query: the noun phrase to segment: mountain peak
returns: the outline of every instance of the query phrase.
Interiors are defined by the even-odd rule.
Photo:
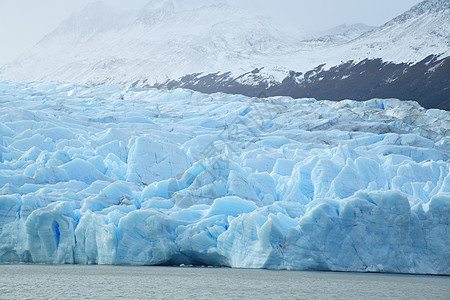
[[[160,3],[155,6],[154,2],[150,2],[145,6],[144,6],[138,14],[137,20],[145,24],[150,25],[154,24],[161,21],[169,16],[174,14],[176,9],[176,5],[174,1],[169,0]]]
[[[412,8],[404,13],[393,19],[384,25],[389,25],[397,23],[403,23],[408,21],[408,20],[429,14],[436,14],[441,13],[448,12],[450,8],[450,0],[425,0],[412,7]]]
[[[447,10],[450,8],[450,0],[427,0],[419,3],[413,7],[412,7],[410,11],[417,13],[415,14],[432,13],[439,12]]]
[[[71,43],[77,43],[101,31],[108,30],[115,27],[120,24],[120,18],[118,18],[118,13],[112,9],[102,1],[98,1],[89,4],[82,10],[73,14],[59,25],[55,30],[41,40],[42,43],[52,39],[56,36],[61,37]]]

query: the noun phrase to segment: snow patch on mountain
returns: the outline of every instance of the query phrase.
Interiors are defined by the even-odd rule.
[[[321,32],[317,33],[315,40],[321,41],[325,43],[330,43],[336,44],[348,42],[360,36],[365,33],[375,29],[378,27],[368,25],[361,23],[352,24],[348,25],[347,24],[343,24]]]
[[[290,71],[305,72],[323,64],[328,68],[350,60],[358,61],[368,58],[380,58],[385,61],[400,62],[417,62],[432,54],[449,56],[450,40],[448,21],[450,17],[449,0],[430,0],[420,3],[409,11],[378,28],[372,29],[360,24],[338,27],[315,39],[293,35],[268,18],[229,3],[217,3],[209,1],[198,1],[191,7],[181,1],[152,2],[141,10],[119,14],[98,3],[71,17],[27,53],[0,69],[0,78],[19,80],[54,80],[84,83],[114,83],[131,84],[138,81],[144,84],[162,83],[170,79],[176,79],[188,74],[230,73],[235,77],[261,67],[267,81],[282,81]]]

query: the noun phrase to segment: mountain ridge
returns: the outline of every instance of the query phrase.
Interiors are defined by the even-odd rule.
[[[359,24],[337,27],[312,39],[285,34],[278,25],[265,17],[225,3],[212,4],[207,1],[199,1],[194,9],[175,1],[163,1],[157,5],[150,3],[141,11],[119,15],[107,10],[99,3],[81,13],[76,14],[47,36],[26,54],[0,69],[0,77],[12,80],[55,80],[89,84],[114,83],[139,86],[180,87],[187,83],[181,78],[204,76],[219,78],[228,73],[237,83],[252,86],[283,86],[283,81],[290,77],[291,71],[300,75],[295,78],[305,84],[304,75],[322,66],[320,71],[325,71],[352,61],[356,63],[368,60],[383,60],[379,67],[386,63],[397,65],[402,70],[404,63],[414,66],[432,54],[441,60],[450,54],[450,29],[446,25],[450,19],[449,0],[429,0],[421,2],[406,12],[377,28],[369,28]],[[92,18],[100,9],[102,18]]]

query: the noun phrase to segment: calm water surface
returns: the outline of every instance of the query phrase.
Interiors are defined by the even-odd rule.
[[[346,273],[277,271],[217,268],[136,267],[120,266],[42,265],[0,265],[0,299],[66,299],[70,298],[87,299],[365,299],[450,299],[450,277]]]

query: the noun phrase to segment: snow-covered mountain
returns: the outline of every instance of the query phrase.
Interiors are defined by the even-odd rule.
[[[152,1],[137,12],[117,13],[101,2],[88,6],[85,10],[73,15],[28,52],[0,69],[0,78],[11,80],[53,80],[92,84],[109,83],[132,84],[140,86],[185,87],[206,91],[214,86],[213,91],[221,91],[225,89],[221,82],[227,82],[227,86],[245,85],[245,89],[228,91],[252,95],[264,92],[273,95],[267,88],[275,86],[282,87],[283,80],[292,78],[292,69],[297,75],[292,82],[304,84],[314,73],[318,80],[323,77],[318,73],[351,61],[350,68],[365,60],[381,60],[379,66],[367,71],[374,75],[387,62],[391,63],[391,71],[378,82],[394,85],[401,72],[407,72],[403,64],[414,65],[435,54],[434,64],[421,73],[415,85],[429,88],[421,94],[435,94],[437,87],[425,84],[431,79],[425,74],[434,73],[436,78],[449,71],[442,68],[450,52],[450,0],[426,0],[380,27],[374,28],[361,24],[345,25],[326,31],[312,39],[306,34],[292,34],[270,19],[232,4],[198,0],[187,5],[181,0]],[[348,89],[342,82],[348,74],[336,74],[333,84]],[[448,95],[447,89],[441,89],[433,103]],[[347,94],[332,95],[320,95],[328,99],[347,98]],[[209,79],[201,86],[197,85],[205,76]],[[297,96],[285,90],[281,94]],[[410,99],[410,94],[397,96]],[[429,108],[427,100],[420,103]],[[367,97],[368,95],[358,95],[357,99]],[[369,92],[379,87],[368,87]],[[317,96],[304,93],[299,96]],[[394,86],[391,90],[396,91],[400,87]]]
[[[321,41],[327,43],[332,43],[336,44],[340,42],[341,43],[349,42],[365,33],[370,31],[376,29],[376,27],[367,25],[362,23],[355,24],[349,24],[351,25],[343,24],[324,31],[322,31],[315,35],[315,38],[312,40]]]
[[[353,58],[362,59],[368,57],[382,58],[386,61],[401,62],[416,62],[421,60],[427,56],[433,54],[439,54],[444,57],[450,54],[450,0],[427,0],[418,4],[403,14],[388,22],[379,28],[363,35],[350,44],[353,53],[359,53]]]
[[[180,5],[181,1],[166,1],[157,6],[153,2],[136,12],[119,15],[109,10],[106,5],[100,2],[88,7],[83,11],[72,16],[46,37],[30,51],[5,68],[2,73],[9,79],[54,79],[68,81],[96,83],[101,82],[133,82],[137,80],[149,79],[153,82],[164,81],[168,78],[177,78],[188,73],[225,71],[246,72],[251,66],[251,57],[268,57],[274,53],[284,53],[292,41],[266,18],[224,3],[209,4],[193,8]]]

